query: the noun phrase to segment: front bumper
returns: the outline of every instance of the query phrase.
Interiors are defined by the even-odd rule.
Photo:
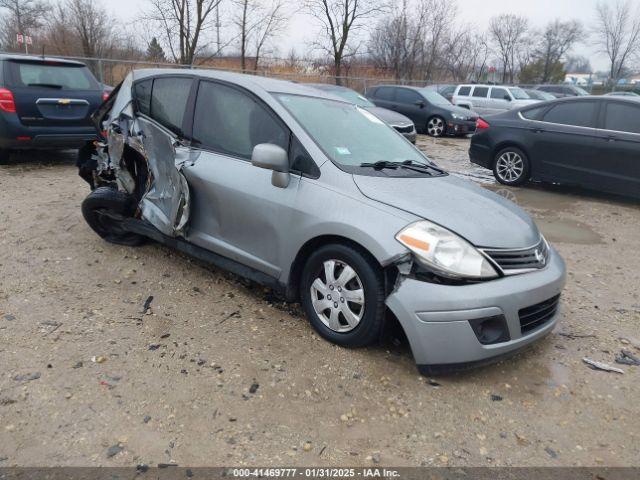
[[[447,134],[452,135],[464,135],[474,133],[476,130],[476,125],[475,121],[453,120],[448,120],[447,123]]]
[[[464,364],[484,363],[488,360],[497,359],[522,348],[546,335],[554,328],[559,315],[558,311],[544,323],[523,335],[521,331],[519,310],[545,301],[559,295],[565,284],[566,272],[564,261],[552,247],[547,266],[539,271],[506,277],[481,283],[457,286],[436,284],[405,277],[387,299],[386,303],[401,323],[409,341],[415,360],[419,367],[432,366],[445,366],[453,368],[457,365]],[[481,344],[468,320],[497,316],[504,315],[510,340],[492,344]]]
[[[489,146],[478,142],[474,142],[476,136],[473,137],[468,153],[470,160],[470,162],[481,166],[488,169],[493,169],[493,164],[492,153]]]

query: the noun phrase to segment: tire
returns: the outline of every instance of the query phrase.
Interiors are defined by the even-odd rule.
[[[440,137],[446,135],[446,123],[442,117],[438,116],[434,116],[429,118],[427,122],[425,130],[426,130],[427,135],[434,137]]]
[[[144,243],[145,237],[134,233],[128,232],[121,227],[120,220],[132,216],[135,210],[136,203],[134,198],[126,193],[109,187],[99,187],[92,191],[85,199],[82,204],[82,213],[85,220],[92,229],[102,238],[108,242],[121,245],[134,246]]]
[[[0,165],[8,165],[10,162],[11,151],[6,149],[0,149]]]
[[[516,147],[509,146],[501,150],[494,156],[493,169],[494,176],[499,183],[510,186],[517,186],[522,185],[529,180],[531,173],[531,168],[529,159],[523,151]]]
[[[361,347],[377,342],[381,335],[384,326],[385,310],[385,299],[384,276],[382,270],[373,259],[359,249],[344,244],[330,244],[317,249],[307,260],[301,276],[301,300],[302,306],[312,326],[322,337],[331,342],[346,347]],[[355,276],[348,281],[340,281],[350,277],[347,267],[351,268]],[[333,279],[327,279],[327,270],[333,270]],[[348,297],[354,300],[349,302]],[[317,289],[321,285],[323,289]]]

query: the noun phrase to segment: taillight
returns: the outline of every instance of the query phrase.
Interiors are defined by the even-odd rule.
[[[476,121],[476,130],[481,130],[488,129],[490,126],[485,120],[479,117]]]
[[[0,88],[0,110],[11,113],[16,113],[16,108],[13,93],[9,90],[5,88]]]
[[[103,90],[102,97],[102,101],[106,101],[108,99],[110,92],[104,91]]]

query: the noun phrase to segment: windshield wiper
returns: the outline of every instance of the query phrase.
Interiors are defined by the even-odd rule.
[[[404,162],[391,162],[382,160],[371,163],[362,163],[358,166],[363,167],[369,167],[373,168],[377,170],[388,168],[389,169],[396,169],[402,166]]]
[[[434,171],[439,174],[445,174],[445,171],[439,168],[429,164],[412,160],[406,160],[399,165],[403,168],[426,173],[430,171]]]
[[[58,84],[42,83],[29,83],[28,86],[36,86],[52,88],[58,89],[62,89],[64,87],[63,86]]]

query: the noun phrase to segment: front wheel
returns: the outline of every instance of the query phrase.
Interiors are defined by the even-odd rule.
[[[438,116],[434,116],[429,119],[427,123],[426,130],[428,135],[434,137],[439,137],[443,136],[446,132],[446,124],[443,118]]]
[[[530,177],[531,168],[528,158],[523,151],[515,147],[507,147],[498,152],[495,157],[493,170],[496,180],[504,185],[515,186],[521,185],[527,182]]]
[[[339,244],[330,244],[322,247],[314,252],[308,259],[302,273],[301,284],[301,303],[312,326],[322,337],[336,344],[347,347],[359,347],[371,344],[379,339],[384,325],[385,306],[384,301],[384,277],[380,266],[371,258],[363,252],[351,246]]]

